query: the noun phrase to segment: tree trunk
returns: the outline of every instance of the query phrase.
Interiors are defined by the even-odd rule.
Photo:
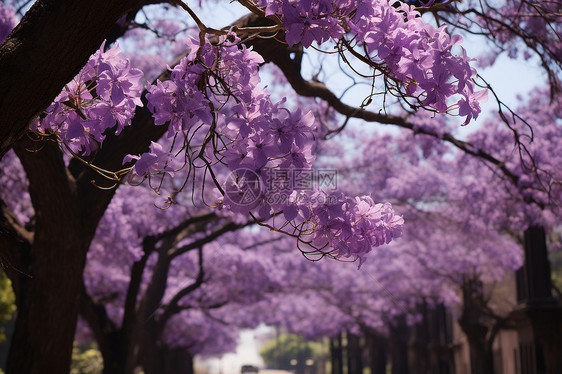
[[[470,349],[470,358],[471,374],[494,374],[494,369],[493,358],[491,346],[492,345],[486,344],[485,338],[480,336],[476,337],[472,336],[473,337],[467,335],[468,341]]]
[[[411,374],[428,374],[430,371],[430,361],[431,357],[430,350],[431,341],[430,336],[428,320],[428,310],[426,302],[417,305],[417,312],[422,315],[422,320],[414,326],[412,328],[412,335],[409,341],[409,349],[410,367],[409,369]]]
[[[465,279],[462,286],[463,306],[462,314],[458,322],[461,328],[467,337],[470,351],[471,374],[494,374],[493,365],[493,361],[492,344],[496,334],[489,334],[493,326],[487,326],[482,324],[483,312],[485,310],[486,304],[482,294],[482,282],[472,279]]]
[[[387,359],[386,354],[386,339],[373,333],[367,332],[365,333],[367,348],[368,346],[369,360],[369,365],[371,374],[386,374]]]
[[[138,350],[138,355],[136,356],[137,362],[142,367],[145,374],[159,374],[163,372],[164,362],[163,356],[157,343],[157,337],[153,336],[147,329],[141,327],[141,330],[137,336],[138,340],[134,343]],[[128,371],[126,374],[130,374]]]
[[[195,374],[194,367],[193,356],[185,349],[178,348],[174,348],[160,347],[159,349],[162,360],[163,366],[158,373],[163,374]]]
[[[93,186],[91,181],[95,179],[97,185],[103,186],[108,183],[78,162],[72,162],[74,174],[70,175],[55,144],[51,142],[36,144],[21,138],[18,153],[30,182],[30,193],[36,215],[35,232],[26,249],[21,246],[12,250],[23,258],[18,268],[7,268],[16,290],[18,314],[7,364],[7,374],[56,373],[69,373],[72,347],[78,312],[83,270],[88,249],[98,223],[115,191],[103,191]],[[101,44],[108,31],[118,18],[132,7],[159,1],[131,0],[106,2],[49,0],[38,0],[0,48],[0,71],[10,73],[0,75],[0,158],[23,134],[32,118],[42,111],[81,68],[90,56]],[[134,130],[125,131],[118,137],[109,137],[97,158],[98,165],[109,170],[119,170],[124,154],[145,152],[151,140],[157,140],[165,130],[154,126],[148,111],[139,110],[133,122]],[[40,149],[32,153],[26,149]],[[5,241],[4,231],[0,240]],[[60,65],[61,57],[65,63]]]
[[[7,363],[7,373],[21,374],[28,373],[67,373],[70,368],[71,356],[78,311],[78,299],[87,246],[71,237],[65,237],[62,232],[58,235],[54,234],[58,240],[53,240],[47,243],[36,243],[34,247],[34,258],[30,273],[31,279],[27,280],[22,290],[22,301],[18,306],[18,313]],[[56,272],[62,268],[64,272]]]
[[[544,228],[540,226],[531,226],[525,230],[524,235],[525,265],[517,272],[517,281],[518,301],[525,304],[525,311],[531,323],[533,330],[534,340],[539,343],[541,349],[535,353],[538,355],[535,365],[539,366],[534,370],[541,370],[543,362],[546,369],[546,374],[555,374],[562,373],[562,332],[562,306],[559,301],[552,297],[552,287],[550,263],[548,257],[548,251],[546,243],[546,234]]]
[[[36,224],[29,265],[19,277],[17,281],[19,285],[16,322],[7,363],[7,374],[48,373],[64,373],[69,371],[74,334],[77,320],[83,270],[85,265],[86,255],[93,232],[86,232],[76,202],[76,193],[74,181],[67,173],[57,144],[45,142],[39,151],[32,153],[25,150],[36,145],[27,143],[17,145],[16,151],[30,179],[29,192],[34,205]]]
[[[533,327],[535,340],[539,342],[542,352],[546,369],[545,374],[557,374],[562,373],[562,322],[562,308],[558,305],[554,304],[550,308],[543,306],[538,310],[529,309],[526,313],[531,321]]]
[[[122,329],[113,333],[109,336],[107,340],[109,344],[103,348],[107,348],[102,351],[102,355],[104,364],[103,374],[126,374],[126,366],[125,368],[126,361],[125,356],[126,358],[127,347],[124,343]]]
[[[353,373],[357,373],[361,374],[363,371],[362,348],[360,342],[360,337],[356,335],[347,332],[347,365],[349,374]]]
[[[391,374],[409,374],[408,345],[408,338],[409,332],[406,324],[404,318],[400,318],[396,325],[390,328],[390,335],[389,339],[390,353],[392,369]]]
[[[343,374],[343,358],[342,339],[341,334],[330,339],[330,345],[331,367],[331,374]]]

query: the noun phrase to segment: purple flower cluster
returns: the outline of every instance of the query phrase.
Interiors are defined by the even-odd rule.
[[[117,44],[104,53],[105,42],[91,58],[80,72],[63,90],[51,105],[46,109],[45,113],[32,124],[31,128],[46,134],[54,132],[71,151],[84,155],[88,155],[100,147],[106,135],[107,130],[114,128],[118,135],[125,126],[129,125],[134,114],[136,106],[143,106],[140,98],[142,91],[141,79],[143,74],[140,70],[131,68],[129,60],[122,58],[120,49]]]
[[[168,145],[169,153],[161,146],[153,142],[150,153],[139,156],[128,156],[124,161],[138,160],[132,172],[142,177],[160,173],[173,173],[171,159],[188,150],[194,152],[208,165],[225,166],[228,177],[222,188],[225,193],[219,204],[234,212],[246,215],[251,212],[264,220],[276,212],[283,212],[285,220],[304,225],[311,223],[314,228],[316,242],[326,239],[339,256],[360,257],[374,247],[388,242],[399,235],[403,221],[394,215],[390,205],[375,204],[369,197],[353,200],[339,195],[336,203],[311,198],[324,192],[318,191],[288,191],[288,195],[302,195],[297,199],[279,201],[273,198],[272,191],[263,191],[268,172],[272,170],[311,169],[314,156],[316,122],[312,112],[290,111],[283,107],[284,101],[273,102],[268,92],[259,85],[258,64],[264,61],[258,54],[238,44],[238,40],[231,34],[215,46],[207,43],[200,48],[198,40],[190,40],[190,51],[172,71],[170,81],[157,83],[148,88],[148,107],[153,113],[157,125],[169,124],[168,139],[185,139],[183,144]],[[203,149],[206,139],[219,139],[211,149]],[[223,108],[220,114],[212,108]]]
[[[364,255],[374,247],[390,243],[392,239],[401,236],[404,219],[396,214],[389,203],[382,204],[374,202],[372,198],[368,196],[355,197],[355,199],[350,199],[339,193],[338,204],[321,204],[311,208],[309,220],[315,228],[313,243],[316,247],[323,248],[325,252],[335,251],[336,257],[347,257],[358,258],[362,261]]]
[[[266,8],[266,17],[275,14],[280,16],[285,27],[286,33],[286,40],[290,47],[300,42],[306,49],[314,42],[320,44],[332,38],[337,40],[341,38],[346,31],[342,25],[342,20],[353,12],[353,6],[357,7],[357,2],[350,1],[326,0],[307,0],[303,1],[295,0],[258,0],[257,4]]]
[[[6,6],[2,3],[0,3],[0,43],[2,43],[13,29],[17,23],[17,19],[12,7]]]
[[[178,133],[186,133],[196,124],[202,123],[210,126],[213,120],[209,105],[209,101],[199,89],[198,84],[205,70],[202,65],[192,64],[186,57],[172,70],[170,80],[162,82],[158,81],[156,85],[149,86],[147,95],[148,107],[154,115],[155,125],[163,125],[169,123],[168,137],[171,137]]]
[[[450,112],[457,109],[460,116],[466,117],[464,124],[477,117],[481,111],[479,103],[486,100],[486,91],[476,91],[472,78],[476,73],[470,65],[470,59],[463,48],[458,46],[461,55],[454,55],[451,49],[463,40],[457,35],[450,37],[443,26],[438,29],[424,22],[414,7],[397,1],[377,0],[364,1],[350,0],[259,0],[258,5],[266,7],[266,15],[276,14],[281,17],[286,29],[286,40],[289,45],[300,43],[307,48],[314,42],[320,44],[330,39],[339,40],[347,32],[352,40],[365,48],[366,52],[365,58],[378,68],[384,65],[383,72],[400,83],[402,94],[416,98],[423,106],[431,108],[439,112]],[[448,104],[448,99],[456,95],[463,96],[453,105]]]

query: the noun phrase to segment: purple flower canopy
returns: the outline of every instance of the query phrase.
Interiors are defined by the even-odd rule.
[[[264,61],[260,55],[242,45],[233,32],[214,45],[205,39],[189,38],[187,55],[171,71],[171,79],[148,85],[146,98],[156,126],[167,125],[166,139],[152,143],[147,154],[126,156],[124,163],[134,162],[129,178],[161,178],[165,175],[177,179],[184,178],[183,186],[187,185],[193,170],[202,168],[211,175],[221,196],[214,204],[240,214],[249,214],[263,221],[282,211],[284,219],[297,229],[299,242],[338,257],[363,258],[372,248],[389,242],[401,234],[403,219],[394,213],[390,204],[375,203],[370,196],[348,197],[338,192],[319,189],[310,191],[288,190],[282,200],[265,188],[249,203],[240,204],[239,196],[245,197],[256,182],[265,184],[268,170],[310,170],[314,161],[319,123],[311,111],[290,111],[282,100],[275,103],[266,89],[260,85],[259,67]],[[276,15],[282,20],[288,46],[301,43],[305,48],[331,40],[343,46],[357,45],[364,48],[363,61],[396,82],[397,89],[418,102],[420,107],[439,112],[451,112],[458,109],[458,114],[466,117],[465,124],[479,115],[479,102],[485,99],[485,91],[476,91],[472,79],[475,73],[457,35],[450,38],[444,25],[438,29],[425,23],[414,8],[399,2],[379,0],[365,1],[338,0],[298,1],[291,0],[261,1],[257,5],[264,7],[266,15]],[[72,82],[68,84],[40,121],[34,123],[33,128],[42,133],[55,132],[68,150],[75,155],[91,155],[101,146],[107,134],[113,130],[117,135],[130,123],[137,106],[141,106],[142,72],[131,67],[129,60],[122,58],[117,44],[106,50],[103,44]],[[216,176],[236,173],[240,169],[246,169],[258,176],[256,180],[233,180],[238,194],[225,194]],[[270,227],[280,231],[286,224],[277,224]],[[457,103],[449,105],[451,98],[461,95]],[[177,173],[184,169],[184,177]],[[461,55],[452,52],[455,47]]]

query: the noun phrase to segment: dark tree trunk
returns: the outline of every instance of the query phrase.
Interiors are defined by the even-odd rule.
[[[493,365],[493,358],[492,345],[496,334],[488,334],[492,326],[487,326],[482,323],[483,312],[486,306],[482,293],[482,282],[472,279],[466,279],[463,284],[462,290],[463,298],[463,309],[462,314],[458,322],[466,336],[469,344],[471,372],[473,374],[494,374]]]
[[[534,340],[539,344],[534,346],[540,349],[536,350],[535,370],[546,370],[546,374],[555,374],[562,373],[562,315],[562,306],[559,301],[552,297],[552,287],[550,265],[546,240],[546,234],[544,228],[539,226],[531,226],[525,230],[524,235],[525,265],[517,272],[517,281],[518,301],[524,305],[524,310],[532,325]]]
[[[83,271],[88,249],[98,223],[116,190],[103,190],[93,186],[107,186],[109,182],[76,160],[72,160],[67,170],[54,142],[35,143],[21,138],[18,153],[30,182],[30,192],[36,215],[34,232],[27,232],[12,219],[4,204],[0,204],[0,256],[14,285],[18,314],[6,371],[15,374],[48,373],[64,373],[69,372],[73,340],[79,306]],[[100,45],[107,33],[118,18],[132,8],[163,1],[157,0],[130,0],[105,2],[49,0],[38,0],[0,49],[0,71],[10,73],[0,75],[0,158],[22,136],[31,119],[43,110],[72,78]],[[120,170],[125,154],[138,154],[146,151],[151,141],[158,140],[166,130],[166,126],[154,126],[151,113],[145,107],[137,108],[133,123],[118,136],[108,136],[96,158],[96,165],[107,170]],[[125,357],[133,356],[132,347],[128,339],[134,317],[127,326],[127,334],[121,337],[112,336],[105,356],[111,363],[107,369],[112,373],[122,373],[121,351],[126,351]],[[39,152],[27,152],[36,148]],[[60,65],[61,57],[65,63]]]
[[[359,336],[347,332],[347,365],[349,374],[354,373],[359,373],[359,374],[363,372],[363,362],[362,358],[363,354],[360,340]]]
[[[137,329],[137,298],[141,282],[144,269],[148,258],[153,250],[153,242],[145,239],[143,243],[143,250],[144,254],[140,260],[134,263],[131,269],[130,279],[125,300],[124,309],[124,315],[120,328],[109,318],[104,304],[99,303],[92,299],[88,293],[85,287],[83,287],[80,301],[80,315],[88,324],[93,333],[104,362],[104,374],[124,374],[128,372],[133,372],[134,367],[128,368],[127,363],[134,361],[128,357],[133,356],[134,349],[133,342],[134,333]]]
[[[535,339],[540,343],[546,369],[545,374],[557,374],[562,373],[562,307],[553,305],[550,310],[546,308],[539,310],[531,310],[527,312],[533,326]]]
[[[400,318],[396,325],[391,327],[389,341],[392,370],[392,374],[409,374],[408,346],[409,330],[405,322],[404,318]]]
[[[151,333],[150,329],[144,328],[141,327],[141,331],[139,331],[135,345],[138,350],[138,356],[133,356],[142,367],[145,374],[161,374],[164,366],[164,358],[157,341],[157,336]],[[133,374],[128,372],[125,374]]]
[[[27,238],[21,233],[19,241],[11,239],[19,229],[2,210],[3,217],[0,223],[13,226],[8,230],[0,232],[11,243],[17,244],[19,248],[6,248],[3,243],[0,248],[13,251],[7,255],[14,260],[14,264],[9,261],[7,273],[12,280],[16,294],[18,314],[7,364],[7,374],[56,373],[65,373],[69,371],[73,341],[79,306],[86,255],[98,224],[115,191],[99,189],[92,184],[91,180],[96,180],[96,185],[102,186],[108,183],[93,171],[76,161],[67,169],[64,164],[60,150],[55,142],[45,141],[37,143],[23,138],[15,148],[29,179],[29,190],[35,212],[34,235]],[[133,130],[123,131],[119,137],[108,137],[107,143],[97,157],[96,161],[108,170],[118,170],[125,154],[130,150],[134,153],[143,152],[151,140],[157,139],[165,130],[152,125],[152,121],[148,111],[141,109],[133,122],[135,136],[128,136]]]
[[[468,340],[470,351],[470,358],[471,374],[494,374],[493,354],[492,353],[491,345],[488,345],[484,337],[477,331],[475,331],[469,335],[465,332]]]
[[[435,374],[433,373],[446,374],[452,372],[454,367],[454,359],[453,352],[450,346],[452,339],[448,324],[448,315],[445,307],[441,305],[433,306],[428,306],[426,302],[419,304],[417,309],[419,314],[422,315],[422,320],[413,327],[409,346],[410,350],[410,374]]]
[[[175,348],[170,348],[160,347],[160,355],[162,358],[163,365],[161,369],[158,373],[163,374],[194,374],[194,369],[193,356],[188,352],[184,349]]]
[[[546,234],[544,228],[539,226],[531,226],[524,231],[524,262],[523,266],[517,273],[517,300],[526,304],[531,304],[552,303],[552,287],[550,265],[548,257],[548,252],[546,244]]]
[[[125,338],[121,329],[108,334],[106,345],[102,350],[102,354],[104,365],[103,374],[124,374],[127,372],[126,365],[127,360],[126,360],[128,348]]]
[[[18,312],[7,364],[7,373],[21,374],[28,373],[64,373],[69,371],[72,347],[77,318],[83,270],[85,265],[86,255],[93,232],[86,230],[76,201],[76,191],[74,181],[67,173],[58,146],[53,143],[45,143],[37,153],[30,153],[25,149],[35,145],[26,142],[18,145],[16,150],[30,179],[30,195],[34,205],[36,226],[28,265],[17,280],[18,286],[17,306]]]
[[[341,334],[335,337],[330,339],[330,345],[331,367],[331,374],[343,374],[343,356],[342,339]]]
[[[70,361],[78,312],[78,298],[88,243],[82,243],[71,234],[57,233],[55,229],[56,240],[47,240],[43,242],[36,236],[33,262],[29,273],[32,278],[24,282],[22,289],[22,302],[18,304],[18,313],[7,363],[7,373],[21,374],[26,373],[67,373],[70,368]],[[63,272],[57,273],[60,268]]]
[[[386,374],[387,359],[386,354],[386,350],[387,340],[381,336],[377,334],[368,331],[364,333],[366,339],[366,343],[368,351],[369,363],[371,374]]]
[[[428,311],[426,302],[418,305],[417,310],[422,316],[422,320],[411,329],[413,329],[413,333],[409,343],[410,361],[410,374],[428,374],[430,367],[430,337],[428,321]]]

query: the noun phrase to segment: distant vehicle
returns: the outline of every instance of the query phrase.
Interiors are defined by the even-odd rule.
[[[259,369],[255,366],[251,365],[243,365],[241,369],[241,372],[242,374],[247,373],[259,373]]]

